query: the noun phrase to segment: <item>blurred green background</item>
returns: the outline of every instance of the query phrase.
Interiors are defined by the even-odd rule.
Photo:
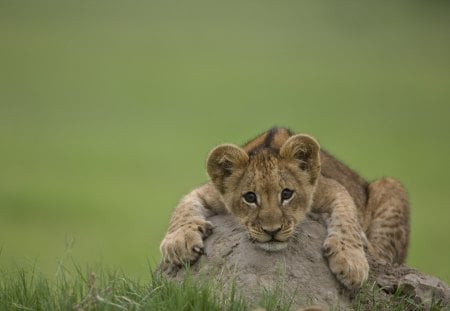
[[[154,264],[159,260],[159,243],[164,234],[171,211],[181,196],[206,180],[204,162],[210,149],[222,142],[241,143],[274,125],[286,126],[315,136],[325,148],[368,179],[390,176],[400,179],[409,191],[412,211],[412,231],[408,264],[450,282],[450,167],[450,4],[446,1],[307,1],[174,2],[118,1],[24,1],[0,0],[0,230],[1,266],[30,261],[49,276],[53,274],[64,255],[66,242],[75,239],[70,255],[79,264],[99,262],[118,267],[133,276],[148,277],[147,263]]]

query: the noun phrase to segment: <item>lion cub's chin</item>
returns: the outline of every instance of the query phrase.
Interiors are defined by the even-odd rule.
[[[265,243],[260,242],[256,242],[256,245],[264,250],[271,252],[276,252],[282,250],[286,248],[288,244],[287,242],[263,242]]]

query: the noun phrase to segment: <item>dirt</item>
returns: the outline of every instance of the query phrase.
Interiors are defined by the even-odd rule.
[[[328,264],[322,253],[322,244],[326,236],[326,229],[319,217],[310,216],[298,226],[296,231],[287,248],[277,252],[268,252],[257,247],[250,241],[246,232],[230,215],[219,215],[209,219],[215,226],[213,234],[205,241],[205,255],[197,262],[191,266],[191,273],[195,276],[214,277],[226,292],[234,283],[239,293],[251,303],[257,304],[261,299],[262,292],[267,289],[275,291],[278,295],[292,300],[292,309],[310,305],[331,306],[347,309],[356,293],[348,291],[337,280],[328,268]],[[450,304],[450,288],[444,283],[436,278],[422,274],[403,265],[394,267],[372,263],[370,280],[382,289],[376,299],[384,299],[395,292],[400,288],[419,303],[426,305],[434,299],[440,299],[446,304]],[[180,269],[176,273],[172,272],[172,278],[181,279],[184,275],[184,270]],[[373,300],[365,303],[377,303]]]

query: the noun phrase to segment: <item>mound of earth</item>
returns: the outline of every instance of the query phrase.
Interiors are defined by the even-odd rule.
[[[264,289],[272,290],[286,298],[293,300],[292,308],[312,305],[339,306],[346,310],[356,293],[349,291],[340,284],[329,269],[327,261],[323,256],[322,245],[326,235],[326,229],[319,217],[310,216],[298,226],[296,231],[287,248],[278,252],[268,252],[259,248],[250,241],[246,232],[231,215],[220,215],[209,218],[214,225],[214,232],[205,242],[205,255],[197,262],[191,266],[191,274],[198,276],[214,277],[224,290],[229,290],[233,283],[241,295],[251,303],[257,304],[260,300]],[[386,299],[401,288],[403,294],[413,299],[417,303],[425,306],[432,301],[441,300],[445,306],[450,304],[450,288],[444,283],[436,278],[422,274],[403,265],[395,266],[378,265],[371,262],[371,275],[368,284],[374,284],[381,289],[375,292],[372,285],[370,295],[358,295],[364,297],[362,304],[374,304]],[[184,275],[184,268],[177,271],[172,271],[170,277],[181,279]]]

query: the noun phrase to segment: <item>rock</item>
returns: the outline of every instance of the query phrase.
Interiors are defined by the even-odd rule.
[[[441,301],[443,305],[450,307],[450,287],[442,281],[435,277],[427,275],[403,265],[392,266],[388,265],[380,265],[372,262],[371,267],[371,274],[377,285],[386,292],[392,294],[401,289],[402,294],[410,297],[414,299],[416,303],[423,305],[427,310],[433,301]]]
[[[297,229],[287,248],[278,252],[267,252],[254,245],[249,239],[245,229],[238,225],[231,215],[221,215],[208,218],[214,225],[214,232],[205,242],[205,255],[196,263],[191,266],[191,273],[195,275],[215,275],[224,289],[228,290],[233,281],[241,294],[252,303],[257,304],[264,288],[274,290],[286,297],[296,297],[293,306],[318,305],[336,305],[347,306],[350,302],[348,294],[330,271],[326,260],[322,254],[322,244],[326,234],[325,226],[317,220],[308,217]],[[176,274],[176,279],[181,279],[184,275],[184,270],[180,269]]]
[[[259,248],[250,241],[246,232],[235,220],[231,215],[218,215],[209,219],[214,225],[214,232],[205,242],[205,255],[197,262],[191,266],[191,273],[195,276],[214,277],[226,292],[234,284],[243,297],[255,305],[259,303],[263,291],[269,289],[288,299],[292,299],[292,308],[297,308],[311,305],[338,306],[346,309],[350,304],[355,293],[350,292],[340,284],[329,269],[327,261],[323,256],[322,244],[326,236],[326,228],[320,217],[308,216],[297,228],[286,249],[278,252],[268,252]],[[374,299],[364,303],[379,303],[379,299],[384,299],[401,287],[404,293],[414,297],[418,302],[427,305],[431,299],[439,299],[449,305],[450,289],[446,284],[436,278],[424,275],[403,265],[395,267],[379,265],[372,263],[370,280],[380,286],[383,294]],[[172,271],[172,277],[182,280],[185,270]]]

